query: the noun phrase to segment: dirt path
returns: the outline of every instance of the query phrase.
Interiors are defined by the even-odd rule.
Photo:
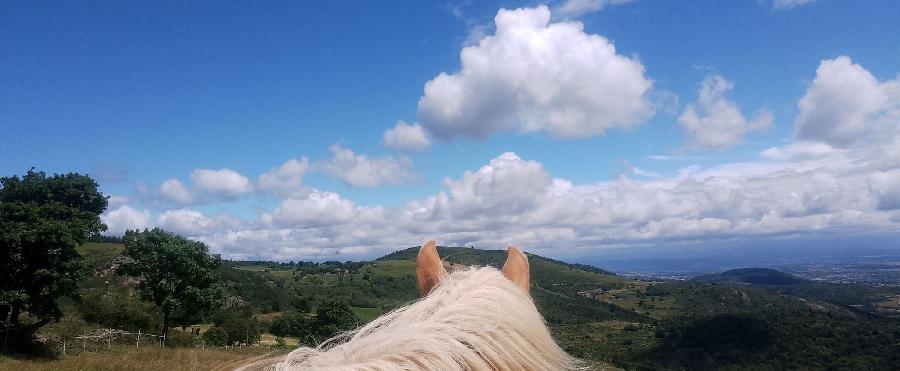
[[[277,354],[274,352],[269,352],[265,354],[244,359],[235,360],[215,368],[214,371],[244,371],[265,370],[277,362],[282,358],[283,354]]]

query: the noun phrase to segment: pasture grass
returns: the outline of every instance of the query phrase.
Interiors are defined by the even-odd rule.
[[[8,356],[0,355],[0,369],[5,370],[30,371],[35,370],[186,370],[230,370],[255,358],[271,352],[271,350],[257,347],[248,347],[232,349],[206,348],[170,348],[148,347],[136,348],[132,346],[114,346],[111,350],[96,352],[90,352],[53,359],[40,359],[12,358]]]
[[[362,320],[365,322],[368,322],[373,320],[382,314],[382,311],[378,308],[351,307],[350,306],[351,311],[355,314]]]

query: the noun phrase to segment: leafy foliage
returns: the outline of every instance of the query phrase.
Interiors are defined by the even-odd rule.
[[[126,232],[124,237],[125,245],[124,255],[131,259],[120,267],[121,272],[139,279],[139,288],[143,299],[152,302],[162,310],[163,324],[162,330],[164,334],[168,331],[171,314],[180,314],[183,319],[191,314],[210,309],[221,300],[222,293],[217,284],[219,279],[214,270],[220,263],[220,257],[209,255],[207,247],[201,242],[189,240],[183,237],[156,228],[152,230]]]
[[[316,332],[313,327],[314,322],[303,314],[297,313],[290,313],[276,318],[272,323],[269,330],[273,335],[280,336],[290,336],[295,337],[308,344],[314,341],[313,333]]]
[[[26,330],[33,330],[62,316],[57,301],[60,296],[78,297],[77,287],[87,267],[75,248],[106,228],[98,216],[107,208],[107,198],[97,190],[98,184],[88,176],[75,173],[49,175],[31,170],[22,177],[15,176],[0,178],[0,265],[0,323],[5,329],[16,328],[20,325],[20,315],[25,312],[39,321],[26,325]]]
[[[340,301],[332,300],[328,300],[321,303],[317,309],[315,319],[313,324],[315,333],[320,339],[326,339],[337,334],[342,331],[350,330],[360,325],[361,321],[351,310],[348,304]]]
[[[203,338],[206,343],[207,344],[215,346],[224,346],[229,344],[228,333],[224,328],[218,326],[214,326],[209,329],[203,334]]]
[[[242,344],[253,344],[259,341],[261,333],[261,327],[259,322],[247,308],[238,308],[240,309],[218,312],[213,318],[214,326],[211,328],[220,328],[226,335],[227,345]]]

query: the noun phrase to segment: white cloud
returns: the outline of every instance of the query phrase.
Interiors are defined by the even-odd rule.
[[[277,168],[273,168],[267,172],[261,175],[257,181],[257,188],[262,191],[271,192],[282,198],[303,196],[308,193],[309,189],[303,185],[303,179],[305,175],[310,169],[309,161],[306,157],[299,159],[290,159]]]
[[[870,179],[870,187],[877,197],[878,207],[883,210],[893,210],[900,209],[900,170],[891,170],[893,171],[880,172],[872,175]]]
[[[732,147],[741,141],[747,132],[766,130],[772,124],[773,116],[769,111],[760,111],[752,121],[745,118],[736,104],[725,98],[725,94],[733,88],[733,83],[718,75],[712,75],[705,78],[700,87],[698,101],[693,104],[688,104],[678,120],[687,138],[687,145],[694,149],[724,149]]]
[[[107,209],[114,209],[131,202],[130,198],[126,196],[118,195],[111,195],[108,199],[108,205]]]
[[[168,179],[161,184],[159,188],[159,194],[166,200],[181,205],[186,205],[192,203],[194,200],[194,195],[186,188],[182,182],[176,179]]]
[[[625,4],[634,0],[565,0],[553,9],[553,14],[563,18],[576,18],[585,14],[601,10],[607,6]]]
[[[773,0],[772,5],[773,9],[778,10],[784,10],[793,8],[802,5],[811,3],[816,0]]]
[[[461,136],[482,138],[494,133],[513,131],[528,132],[545,131],[556,137],[573,138],[602,135],[609,129],[636,126],[653,115],[653,106],[646,97],[654,84],[644,76],[644,69],[639,60],[617,54],[614,46],[604,37],[585,33],[580,22],[564,22],[550,23],[550,11],[545,5],[535,8],[500,10],[495,18],[496,32],[475,45],[464,48],[460,54],[461,70],[453,74],[442,73],[425,84],[425,91],[418,104],[419,123],[430,133],[445,139]]]
[[[819,144],[793,143],[773,149],[755,161],[725,164],[706,168],[694,166],[672,175],[649,179],[635,179],[625,176],[603,183],[577,185],[566,179],[554,178],[538,161],[526,160],[513,153],[503,153],[476,170],[443,180],[443,190],[427,198],[412,201],[402,207],[360,206],[336,193],[314,190],[302,197],[285,199],[276,209],[261,214],[258,221],[238,222],[204,218],[181,210],[177,224],[161,216],[160,224],[180,225],[185,232],[202,231],[200,239],[229,257],[295,259],[341,255],[340,259],[374,255],[414,244],[425,238],[436,238],[448,244],[494,246],[515,242],[533,249],[575,249],[723,239],[756,239],[785,235],[804,236],[822,233],[862,233],[897,230],[900,218],[900,158],[885,155],[896,150],[890,140],[884,144],[849,150],[829,150]]]
[[[285,227],[305,228],[325,226],[349,222],[356,215],[356,208],[352,202],[335,193],[315,190],[304,199],[285,199],[280,206],[271,213],[264,214],[261,218],[264,224]]]
[[[150,212],[146,210],[137,210],[126,205],[123,205],[113,210],[107,211],[101,215],[101,221],[107,225],[108,229],[103,234],[110,235],[119,236],[123,235],[126,230],[141,229],[150,227],[151,217]]]
[[[207,169],[195,169],[191,174],[191,179],[197,188],[204,191],[221,198],[234,198],[240,195],[252,191],[252,184],[248,178],[231,169],[224,168],[219,170]]]
[[[802,141],[792,143],[782,147],[772,147],[765,150],[760,153],[761,157],[778,160],[786,160],[798,158],[820,158],[833,153],[838,150],[825,143],[817,142],[806,142]]]
[[[201,240],[226,257],[248,259],[345,259],[371,257],[433,238],[450,245],[502,246],[513,241],[532,251],[589,249],[686,243],[716,244],[723,241],[764,241],[775,238],[820,238],[824,236],[896,233],[900,228],[900,135],[896,128],[898,104],[896,82],[877,82],[887,97],[873,114],[864,115],[864,128],[881,128],[877,135],[858,136],[851,146],[841,147],[821,141],[801,140],[762,150],[756,159],[710,166],[690,165],[671,173],[654,174],[627,163],[628,172],[612,181],[578,185],[567,179],[556,178],[538,161],[524,159],[511,152],[502,153],[479,168],[443,180],[441,191],[396,207],[358,205],[337,193],[314,189],[286,196],[278,206],[259,213],[258,219],[245,221],[226,217],[209,218],[194,210],[170,210],[159,215],[158,223]],[[407,159],[365,157],[336,144],[329,159],[311,166],[330,173],[350,184],[378,184],[401,177],[385,175],[412,171]],[[741,116],[739,110],[722,96],[730,84],[712,79],[696,104],[709,106],[709,112],[730,111],[732,117]],[[150,223],[150,214],[123,206],[102,216],[114,231]],[[276,184],[302,185],[302,161],[289,162],[270,172]],[[674,156],[649,156],[658,160],[672,160]],[[681,161],[693,161],[698,157],[680,156]],[[704,119],[722,116],[703,112]],[[744,119],[744,127],[754,127]]]
[[[202,235],[207,234],[214,225],[213,221],[206,217],[201,212],[184,209],[179,209],[177,210],[169,210],[162,213],[157,217],[157,225],[161,228],[177,233],[188,236]]]
[[[896,130],[897,121],[900,120],[900,79],[883,82],[879,82],[869,71],[845,56],[840,56],[834,59],[821,61],[816,73],[816,77],[807,91],[798,104],[800,111],[796,119],[796,137],[802,140],[815,140],[825,142],[838,147],[846,147],[871,134],[881,126],[889,125],[891,130]]]
[[[382,138],[382,144],[387,147],[402,150],[419,152],[428,148],[430,142],[425,132],[419,123],[415,123],[411,125],[403,121],[399,121],[394,127],[385,131]]]
[[[444,179],[444,185],[450,193],[441,208],[453,210],[457,216],[462,217],[486,212],[492,214],[519,212],[532,209],[538,200],[536,196],[544,192],[552,183],[552,179],[549,174],[540,163],[533,161],[523,161],[514,153],[508,152],[502,154],[475,172],[466,171],[460,180]]]
[[[355,187],[375,187],[385,184],[399,185],[408,183],[416,177],[411,161],[403,157],[386,156],[382,157],[370,157],[354,153],[353,151],[338,144],[330,146],[332,157],[316,164],[317,168],[339,179],[348,185]]]

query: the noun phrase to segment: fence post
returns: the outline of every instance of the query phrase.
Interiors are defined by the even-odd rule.
[[[64,358],[66,355],[66,342],[64,338],[63,340],[63,343],[62,352]]]
[[[111,339],[109,336],[107,339],[108,347],[108,349],[111,349]]]
[[[141,332],[140,328],[139,331],[137,335],[136,348],[139,348]]]
[[[166,336],[165,332],[162,337],[162,346],[165,347]]]

